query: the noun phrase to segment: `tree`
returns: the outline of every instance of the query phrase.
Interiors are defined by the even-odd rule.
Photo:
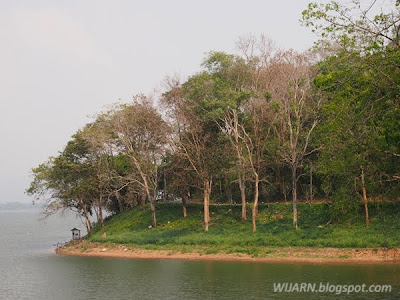
[[[245,146],[246,150],[245,160],[250,169],[251,173],[253,174],[254,186],[254,199],[252,211],[252,229],[254,233],[256,230],[256,216],[258,215],[259,189],[260,183],[263,179],[261,172],[262,166],[266,164],[267,150],[271,143],[272,135],[272,127],[274,115],[272,113],[271,107],[268,102],[268,99],[256,98],[251,98],[244,107],[245,114],[249,117],[247,126],[243,125],[240,125],[240,134],[239,136]]]
[[[84,139],[88,147],[90,154],[87,159],[91,161],[92,165],[96,167],[97,185],[98,192],[97,205],[97,212],[101,227],[103,230],[104,226],[103,208],[105,205],[105,198],[107,185],[111,179],[108,175],[108,172],[106,168],[106,163],[113,150],[110,131],[107,127],[107,122],[104,121],[105,115],[100,115],[95,122],[88,124],[78,133],[82,139]]]
[[[237,174],[241,198],[242,211],[241,216],[242,220],[247,220],[246,205],[246,180],[248,168],[244,154],[245,148],[243,141],[242,131],[245,115],[243,111],[243,107],[250,97],[252,93],[249,88],[250,74],[250,69],[243,58],[236,56],[227,54],[223,52],[211,52],[208,57],[204,60],[203,65],[212,76],[214,81],[221,82],[220,86],[221,90],[219,94],[219,100],[222,104],[224,111],[219,120],[215,120],[222,133],[227,136],[233,149],[234,155],[236,156],[235,171]],[[220,104],[216,109],[222,109]]]
[[[33,196],[38,200],[44,199],[45,203],[45,216],[47,217],[61,210],[69,209],[83,217],[88,233],[93,229],[90,220],[90,216],[94,205],[98,196],[96,171],[94,166],[89,158],[90,154],[89,147],[78,132],[68,143],[64,150],[56,157],[51,157],[48,161],[33,169],[33,180],[27,190],[27,194]]]
[[[320,64],[321,71],[316,80],[317,87],[324,92],[327,100],[323,107],[322,114],[323,121],[319,131],[320,141],[323,147],[319,160],[320,172],[324,177],[325,187],[337,191],[346,191],[348,195],[356,195],[364,201],[366,226],[369,227],[368,196],[379,195],[382,191],[386,195],[391,188],[387,183],[397,183],[393,179],[396,173],[393,168],[387,166],[387,162],[391,162],[392,166],[398,165],[398,159],[389,149],[397,151],[396,147],[389,147],[386,125],[382,123],[381,119],[392,120],[388,123],[393,125],[392,113],[388,109],[388,103],[381,103],[383,98],[387,97],[386,91],[382,91],[382,86],[377,86],[375,82],[377,74],[365,64],[360,63],[365,59],[356,53],[351,56],[347,53],[342,53],[325,61]]]
[[[292,180],[293,225],[296,229],[298,228],[297,211],[297,185],[299,178],[302,174],[300,169],[304,167],[304,158],[317,150],[310,148],[310,139],[313,132],[318,123],[318,111],[320,104],[319,98],[315,97],[312,92],[312,83],[314,76],[314,72],[312,66],[312,62],[307,54],[299,54],[292,51],[288,51],[281,54],[280,58],[275,64],[275,76],[274,83],[271,83],[271,94],[278,116],[276,131],[279,138],[280,148],[280,154],[284,162],[290,167]]]
[[[190,164],[191,168],[201,183],[197,187],[203,191],[204,209],[204,221],[205,231],[208,231],[210,220],[209,208],[213,179],[218,176],[226,161],[224,154],[226,142],[222,137],[216,121],[219,120],[224,108],[224,104],[219,97],[219,93],[222,89],[224,82],[215,80],[210,73],[202,72],[188,79],[185,83],[181,84],[176,80],[170,80],[169,84],[169,91],[164,94],[162,101],[167,110],[173,124],[174,132],[172,139],[175,153],[180,156]]]
[[[244,151],[245,147],[243,141],[242,130],[240,126],[241,122],[240,123],[239,118],[240,110],[237,108],[228,108],[223,118],[224,124],[223,130],[226,130],[226,133],[233,147],[236,154],[238,179],[240,192],[241,196],[241,207],[242,205],[241,218],[243,220],[247,220],[246,205],[246,163]]]
[[[271,170],[275,139],[273,129],[276,117],[276,113],[273,108],[270,91],[274,80],[276,70],[275,65],[278,52],[273,42],[264,35],[262,35],[258,38],[252,35],[239,38],[237,46],[243,58],[243,62],[239,65],[242,72],[235,78],[241,78],[241,81],[236,80],[236,86],[241,90],[247,93],[247,97],[242,106],[237,108],[244,116],[241,121],[237,118],[238,112],[233,111],[231,120],[228,124],[235,137],[235,142],[237,150],[241,150],[237,141],[238,136],[247,152],[243,155],[237,151],[239,160],[246,161],[241,164],[247,166],[250,172],[253,176],[254,186],[254,200],[252,212],[252,222],[253,232],[256,232],[256,217],[258,213],[259,191],[260,182],[266,181],[269,185],[270,183],[266,178],[271,174],[262,174],[262,169]],[[236,126],[240,128],[238,135]]]
[[[130,173],[126,179],[127,183],[137,184],[143,189],[149,202],[152,216],[152,226],[157,227],[156,214],[156,204],[159,175],[158,167],[163,157],[167,141],[168,127],[166,123],[161,116],[152,105],[149,99],[143,95],[139,95],[134,98],[133,104],[127,105],[123,105],[113,112],[111,118],[113,134],[117,137],[117,146],[116,151],[125,155],[131,160],[132,167],[135,169],[136,173]]]
[[[319,34],[321,38],[319,45],[335,43],[344,49],[369,52],[374,49],[389,45],[400,48],[400,20],[399,1],[390,1],[388,6],[387,2],[374,0],[365,5],[359,0],[352,0],[350,3],[342,4],[336,1],[331,1],[327,3],[319,3],[313,2],[308,5],[308,9],[303,12],[302,21],[304,25],[312,28],[312,31]],[[374,15],[379,8],[379,13]],[[389,6],[393,7],[390,11]]]
[[[191,188],[196,188],[196,175],[193,170],[189,161],[185,159],[178,151],[168,157],[167,163],[164,169],[164,174],[169,180],[168,191],[174,196],[179,198],[180,196],[182,203],[183,217],[186,218],[187,216],[187,199],[190,194]]]
[[[316,81],[317,87],[326,100],[323,109],[320,139],[323,146],[319,161],[320,170],[323,175],[325,190],[336,192],[343,191],[342,195],[356,195],[364,201],[366,225],[369,226],[368,203],[368,196],[398,194],[399,184],[398,168],[400,153],[400,137],[394,130],[400,118],[399,93],[400,52],[399,35],[400,15],[397,2],[391,2],[392,9],[375,0],[367,7],[362,6],[360,1],[354,1],[346,6],[335,2],[320,4],[311,3],[307,10],[303,12],[303,22],[320,35],[319,48],[330,46],[330,55],[319,64],[319,74]],[[382,11],[375,15],[377,6]]]
[[[131,200],[125,199],[125,204],[123,195],[129,192],[129,189],[132,189],[134,185],[127,178],[129,174],[131,176],[135,172],[129,159],[124,153],[118,153],[118,137],[113,130],[112,115],[113,109],[100,114],[96,117],[95,121],[86,125],[79,133],[89,146],[92,154],[93,163],[97,166],[97,170],[99,197],[99,207],[106,205],[113,210],[113,206],[118,206],[117,212],[122,213],[125,207],[130,205]],[[116,205],[112,203],[116,200]]]

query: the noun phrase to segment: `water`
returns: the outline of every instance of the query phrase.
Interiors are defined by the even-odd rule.
[[[320,264],[278,263],[214,262],[176,261],[170,260],[134,260],[107,258],[64,257],[54,254],[54,243],[70,239],[70,229],[77,226],[82,227],[79,220],[73,217],[51,219],[46,223],[39,222],[37,212],[0,212],[0,299],[53,299],[57,300],[72,299],[400,299],[400,264],[381,264],[371,265],[349,264],[325,265]],[[320,283],[355,285],[362,284],[379,284],[392,285],[392,291],[388,293],[354,293],[337,295],[333,293],[273,293],[273,284],[278,282],[305,283],[315,283],[318,288]]]

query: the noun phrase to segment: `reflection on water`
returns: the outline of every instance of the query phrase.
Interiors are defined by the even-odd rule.
[[[203,262],[160,260],[136,260],[101,258],[65,257],[55,255],[51,250],[54,243],[70,237],[69,229],[80,224],[75,218],[55,219],[43,224],[37,223],[37,215],[33,213],[20,213],[6,214],[0,212],[0,299],[174,299],[367,299],[399,299],[400,285],[400,266],[395,264],[373,265],[344,264],[338,265],[282,264],[275,263],[267,264],[260,264],[244,262]],[[348,284],[393,284],[392,292],[383,294],[358,294],[344,295],[309,293],[273,293],[273,282],[313,283]]]

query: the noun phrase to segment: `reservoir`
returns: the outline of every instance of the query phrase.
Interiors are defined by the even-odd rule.
[[[259,263],[235,262],[118,259],[114,258],[71,257],[57,256],[54,251],[56,242],[68,241],[71,237],[70,229],[74,227],[83,227],[80,220],[71,215],[53,217],[44,222],[39,220],[40,216],[37,210],[27,211],[0,211],[0,299],[52,299],[56,300],[79,299],[237,299],[400,299],[400,264],[345,264]],[[367,290],[370,286],[391,285],[391,292],[356,292],[338,294],[339,290],[351,285],[356,286],[366,285]],[[284,288],[282,292],[273,289],[279,285]],[[308,290],[301,289],[302,284],[307,284]],[[331,286],[331,291],[322,291],[321,287],[327,289]],[[316,290],[310,290],[315,285]]]

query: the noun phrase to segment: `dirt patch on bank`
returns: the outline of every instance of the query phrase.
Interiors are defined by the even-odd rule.
[[[284,262],[323,263],[393,263],[400,263],[400,249],[355,249],[323,248],[290,247],[280,248],[269,248],[266,255],[255,257],[247,254],[237,253],[226,253],[204,254],[204,251],[184,253],[174,250],[152,250],[136,248],[132,246],[128,245],[93,243],[85,241],[74,241],[62,247],[57,248],[56,253],[62,255],[75,256],[111,257],[120,258],[143,259],[157,259],[219,261],[272,262]]]

